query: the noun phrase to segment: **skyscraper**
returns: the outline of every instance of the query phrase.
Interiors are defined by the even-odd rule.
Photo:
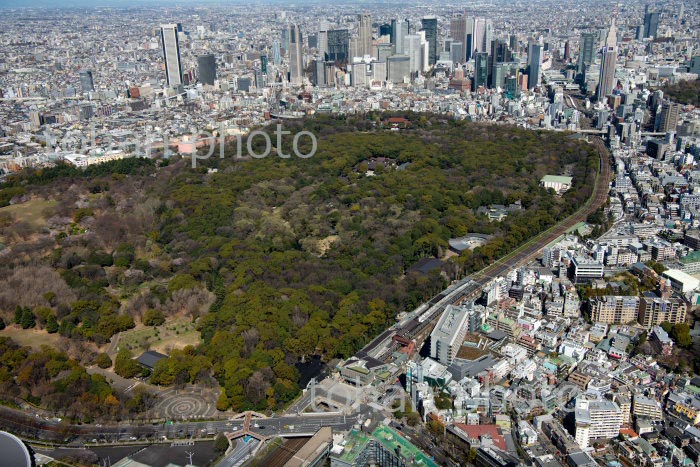
[[[280,65],[281,63],[281,49],[280,42],[278,41],[273,41],[272,48],[272,56],[273,64],[276,65]]]
[[[461,41],[453,41],[450,45],[450,57],[453,63],[460,64],[465,63],[465,57],[464,46]]]
[[[394,83],[400,83],[404,82],[404,79],[410,76],[410,58],[405,55],[394,55],[387,58],[387,66],[388,80]]]
[[[474,56],[475,63],[475,67],[474,78],[472,82],[473,91],[476,91],[480,86],[486,87],[488,78],[488,52],[477,52]]]
[[[657,124],[656,131],[667,132],[675,132],[678,124],[680,109],[680,104],[674,103],[670,101],[665,101],[662,105]]]
[[[504,63],[512,61],[512,55],[508,46],[505,40],[497,39],[491,42],[490,47],[491,51],[489,59],[490,63],[489,68],[489,77],[488,79],[490,88],[503,87],[505,76],[505,68],[500,66],[500,74],[497,79],[493,79],[497,73],[497,68]]]
[[[359,26],[358,27],[358,56],[372,55],[372,39],[371,16],[368,14],[363,13],[363,14],[358,15]]]
[[[289,47],[289,61],[290,65],[289,69],[290,73],[290,82],[294,84],[301,84],[302,82],[303,63],[302,46],[302,36],[298,25],[294,24],[290,24],[289,29],[290,44]]]
[[[438,27],[437,18],[433,16],[425,17],[421,20],[422,28],[425,32],[426,40],[428,44],[429,53],[428,54],[429,65],[433,65],[436,63],[438,55],[438,43],[437,45],[438,37]]]
[[[593,63],[595,53],[596,33],[583,33],[580,40],[579,49],[578,73],[585,73],[585,69]]]
[[[347,29],[328,30],[328,50],[325,57],[326,61],[343,62],[347,62],[349,51],[349,33]]]
[[[94,91],[94,83],[93,78],[92,71],[88,70],[80,71],[80,79],[82,91],[85,93]]]
[[[458,14],[451,18],[450,25],[450,36],[454,41],[459,42],[466,45],[467,37],[467,17],[461,14]],[[463,63],[466,58],[466,53],[464,53],[464,56],[458,61],[455,63]],[[452,57],[453,61],[455,61],[455,57]],[[462,47],[462,51],[464,52],[464,47]]]
[[[406,55],[408,55],[410,62],[409,68],[411,73],[418,73],[423,67],[421,50],[421,35],[417,34],[410,34],[404,37],[404,47],[403,49]]]
[[[480,18],[472,18],[472,53],[477,52],[486,52],[490,55],[490,47],[493,31],[492,22],[490,19]],[[467,32],[469,33],[469,23]]]
[[[199,81],[204,84],[210,85],[214,85],[216,78],[216,62],[214,54],[206,54],[197,57]]]
[[[404,44],[404,37],[409,34],[409,24],[408,20],[392,19],[391,23],[392,27],[392,43],[394,46],[396,54],[403,54],[404,52],[403,48]]]
[[[390,37],[390,42],[393,35],[391,25],[386,23],[379,26],[379,37],[384,36],[386,35]]]
[[[612,92],[615,84],[614,80],[615,76],[615,71],[617,56],[616,36],[617,32],[615,24],[615,18],[613,18],[607,37],[605,46],[603,49],[603,56],[600,71],[600,77],[596,97],[598,101],[600,101]]]
[[[649,5],[645,6],[644,25],[644,38],[657,37],[659,18],[659,13],[655,11],[649,11]]]
[[[165,60],[166,80],[168,86],[178,86],[183,84],[183,76],[178,35],[178,24],[167,24],[161,26],[160,32],[163,55]]]
[[[542,45],[532,42],[528,45],[528,59],[527,63],[528,69],[528,89],[532,89],[540,84],[540,74],[542,59]]]

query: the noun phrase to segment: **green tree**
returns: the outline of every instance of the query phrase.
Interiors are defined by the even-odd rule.
[[[144,314],[143,320],[143,324],[147,326],[157,326],[162,325],[165,321],[165,317],[163,313],[159,310],[155,309],[148,309]]]
[[[215,450],[220,453],[224,453],[229,447],[229,442],[227,437],[222,433],[218,433],[215,440],[214,445]]]
[[[679,346],[684,348],[688,348],[692,346],[692,338],[690,335],[690,326],[686,323],[678,323],[673,326],[671,333],[671,337]]]
[[[114,368],[115,373],[120,376],[126,378],[132,378],[143,373],[142,369],[138,363],[133,359],[133,355],[129,350],[124,348],[119,351],[115,359]]]
[[[108,354],[106,353],[99,353],[96,358],[95,360],[95,364],[100,368],[104,369],[108,368],[112,366],[112,361]]]
[[[24,307],[20,322],[21,327],[24,329],[34,328],[36,326],[36,322],[35,315],[29,307]]]
[[[48,318],[46,322],[46,331],[51,334],[55,333],[59,331],[59,324],[55,315],[51,313],[48,317]]]

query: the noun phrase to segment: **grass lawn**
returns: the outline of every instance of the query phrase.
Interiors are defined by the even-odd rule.
[[[34,227],[42,227],[45,223],[46,219],[43,212],[48,208],[54,207],[57,203],[55,200],[45,200],[37,199],[35,200],[31,200],[24,203],[8,206],[0,208],[0,214],[6,213],[10,213],[16,221],[26,221]]]
[[[5,336],[9,337],[18,344],[22,346],[28,346],[38,350],[43,345],[47,345],[55,349],[63,338],[59,333],[50,334],[44,330],[34,329],[23,329],[18,326],[9,326],[0,332],[0,336]]]
[[[188,345],[197,345],[200,341],[200,333],[195,329],[195,325],[186,317],[176,317],[171,319],[162,325],[154,327],[139,325],[133,329],[122,333],[118,345],[119,348],[127,348],[136,354],[148,349],[157,351],[168,354],[173,348],[182,348]]]

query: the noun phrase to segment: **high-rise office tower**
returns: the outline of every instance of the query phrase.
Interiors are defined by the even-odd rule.
[[[516,35],[512,33],[509,37],[509,47],[511,51],[511,52],[516,53],[518,52],[518,40]]]
[[[500,76],[496,81],[494,78],[498,65],[502,65],[503,63],[512,61],[512,55],[508,46],[504,40],[496,39],[491,42],[490,47],[490,51],[489,62],[490,60],[488,83],[490,88],[503,87],[505,76],[505,68],[501,67],[500,72]]]
[[[644,25],[644,38],[657,37],[658,30],[659,16],[658,12],[649,10],[649,5],[645,6]]]
[[[94,91],[94,83],[93,78],[92,71],[88,70],[80,71],[80,79],[82,92],[87,93],[85,92],[90,92]]]
[[[321,57],[325,57],[325,55],[328,51],[328,30],[322,30],[318,32],[317,47],[319,53]]]
[[[452,62],[456,64],[460,64],[465,63],[465,57],[464,46],[461,41],[453,41],[450,45],[450,58]]]
[[[465,47],[466,59],[468,62],[472,58],[474,50],[474,39],[475,19],[471,17],[467,17],[466,22],[466,34]]]
[[[480,87],[487,87],[488,75],[488,66],[489,60],[487,52],[478,52],[474,55],[475,65],[474,78],[472,82],[473,91],[476,91]]]
[[[290,76],[290,82],[294,84],[301,84],[302,82],[303,65],[302,42],[302,36],[298,25],[294,24],[290,24],[289,29],[290,44],[289,48]]]
[[[603,54],[599,77],[600,76],[596,97],[599,102],[611,93],[614,87],[615,72],[617,56],[616,36],[617,32],[615,24],[615,18],[613,18],[608,34],[605,47],[603,49]]]
[[[365,13],[358,15],[358,46],[357,55],[359,56],[372,55],[372,29],[371,16]]]
[[[493,39],[493,25],[491,19],[486,19],[484,29],[484,36],[482,46],[484,51],[489,52],[490,45]]]
[[[214,85],[216,78],[216,62],[214,54],[206,54],[197,57],[199,81],[204,84],[210,85]]]
[[[438,57],[438,25],[437,18],[433,16],[428,17],[424,17],[421,21],[422,28],[425,32],[426,40],[428,43],[428,64],[433,66],[436,62]]]
[[[472,39],[472,54],[479,52],[487,52],[486,49],[485,37],[486,21],[484,18],[473,18]]]
[[[311,81],[314,86],[324,86],[327,84],[325,74],[325,65],[323,60],[313,60],[312,65]]]
[[[387,66],[388,80],[394,83],[400,83],[404,82],[404,79],[410,76],[410,58],[405,55],[392,55],[387,60]]]
[[[597,33],[583,33],[580,40],[579,49],[578,73],[585,73],[585,69],[592,64],[595,56],[595,46],[597,39]]]
[[[403,48],[405,36],[409,34],[409,24],[408,20],[392,19],[391,23],[392,27],[392,44],[394,45],[395,53],[398,54],[403,54],[404,52]]]
[[[289,50],[290,44],[289,28],[285,27],[281,32],[281,46],[285,51],[285,52]]]
[[[675,132],[677,128],[678,124],[680,109],[680,104],[674,103],[666,100],[661,107],[661,111],[658,118],[656,131],[665,132]]]
[[[328,30],[328,50],[325,56],[326,61],[341,62],[347,62],[349,55],[349,33],[347,29]]]
[[[528,48],[528,59],[527,63],[528,71],[528,89],[532,89],[540,84],[540,74],[542,59],[542,45],[530,41]]]
[[[183,84],[183,77],[178,34],[178,24],[167,24],[161,26],[160,32],[163,55],[165,60],[166,80],[168,86],[178,86]]]
[[[281,63],[281,46],[279,41],[273,41],[272,48],[272,56],[273,64],[279,66]]]
[[[379,36],[385,36],[385,35],[390,37],[390,43],[393,34],[391,25],[386,23],[379,26]]]
[[[450,37],[455,41],[463,43],[461,44],[466,44],[467,38],[467,17],[461,14],[457,14],[451,18],[450,23]],[[463,63],[466,58],[466,52],[464,56],[458,61],[455,63]],[[462,47],[462,51],[464,52],[464,47]],[[452,60],[455,61],[453,56]]]
[[[268,56],[266,55],[261,55],[261,71],[263,74],[267,74],[268,70]]]
[[[423,67],[422,60],[421,35],[417,34],[409,34],[404,39],[404,50],[406,55],[408,55],[410,62],[409,68],[410,72],[414,74],[422,70]]]
[[[393,55],[393,45],[389,43],[390,44],[377,44],[377,61],[384,63],[386,62],[387,57]]]

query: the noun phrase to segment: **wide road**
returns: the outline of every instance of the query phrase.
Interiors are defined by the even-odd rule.
[[[79,445],[86,443],[139,443],[180,439],[210,437],[221,432],[236,432],[243,429],[243,419],[207,421],[143,424],[78,425],[71,425],[37,417],[6,407],[0,406],[0,426],[24,437],[59,444],[69,443]],[[318,413],[298,416],[288,416],[254,419],[251,424],[250,431],[267,438],[275,436],[291,437],[312,435],[322,427],[329,426],[341,431],[350,429],[358,420],[355,416]]]

